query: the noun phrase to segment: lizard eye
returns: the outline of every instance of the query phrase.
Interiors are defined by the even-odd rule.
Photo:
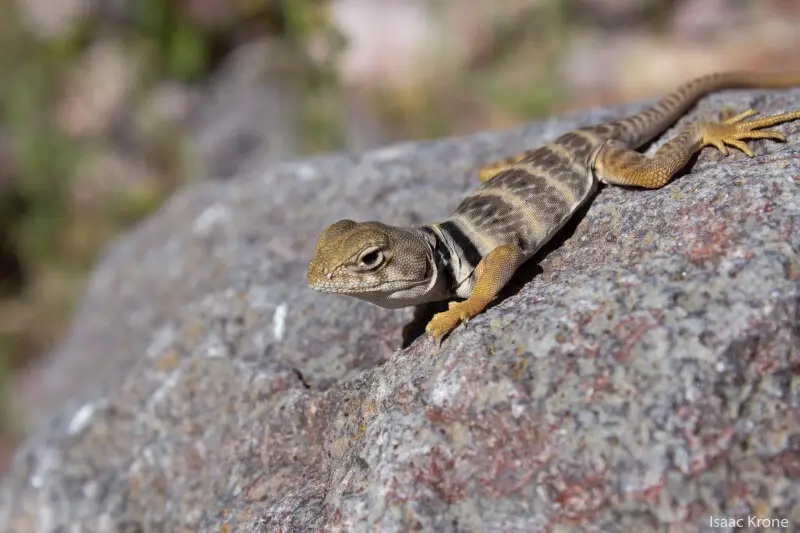
[[[377,249],[368,250],[359,257],[359,266],[366,269],[372,269],[376,268],[382,264],[384,260],[384,255],[382,251]]]

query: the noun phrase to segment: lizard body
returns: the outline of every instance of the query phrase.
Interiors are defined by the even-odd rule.
[[[800,75],[741,73],[734,72],[713,74],[694,79],[637,114],[616,121],[575,129],[542,146],[482,168],[477,172],[482,185],[462,200],[450,217],[443,221],[414,227],[396,227],[377,222],[337,221],[322,232],[307,272],[308,285],[317,291],[350,295],[390,309],[457,297],[465,300],[450,302],[448,310],[433,316],[425,331],[436,340],[484,310],[522,264],[529,259],[590,199],[600,183],[656,189],[662,187],[705,146],[713,146],[726,155],[728,145],[754,156],[743,140],[758,139],[786,140],[779,131],[761,129],[800,118],[800,110],[744,121],[757,112],[749,110],[719,122],[702,122],[688,126],[650,157],[636,151],[674,123],[703,95],[726,88],[778,88],[800,85]]]

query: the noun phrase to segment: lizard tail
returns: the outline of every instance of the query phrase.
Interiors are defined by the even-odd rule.
[[[800,73],[788,74],[769,74],[750,72],[722,72],[698,77],[665,96],[652,106],[632,116],[611,123],[616,137],[633,148],[637,148],[648,142],[668,128],[701,98],[710,93],[724,89],[755,88],[772,89],[796,86],[800,87]]]

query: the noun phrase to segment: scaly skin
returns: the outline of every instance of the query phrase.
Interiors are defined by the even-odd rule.
[[[705,146],[714,147],[727,156],[729,146],[753,156],[744,141],[756,139],[786,140],[779,131],[761,129],[800,118],[800,110],[744,121],[757,112],[748,110],[717,122],[702,122],[688,126],[650,157],[635,151],[673,124],[703,95],[726,88],[780,88],[800,85],[800,75],[773,75],[750,73],[722,73],[701,77],[685,84],[650,107],[630,117],[569,132],[546,145],[481,168],[477,173],[482,184],[461,202],[452,215],[444,221],[417,227],[395,227],[376,222],[339,221],[322,232],[306,275],[311,289],[348,295],[391,309],[458,297],[465,301],[451,302],[448,310],[435,315],[426,327],[427,334],[437,342],[462,323],[482,312],[511,278],[518,267],[538,251],[591,196],[599,183],[656,189],[664,186]]]

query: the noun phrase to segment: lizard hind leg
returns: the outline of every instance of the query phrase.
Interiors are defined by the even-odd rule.
[[[518,246],[511,244],[504,244],[495,248],[477,265],[475,273],[476,277],[475,285],[471,295],[468,299],[458,302],[450,302],[448,310],[434,315],[426,327],[426,332],[435,342],[454,329],[462,322],[466,323],[470,319],[483,311],[509,281],[520,264],[522,257],[522,251]]]
[[[800,119],[800,111],[777,114],[750,121],[743,120],[757,113],[752,109],[728,118],[720,122],[709,122],[697,123],[689,126],[665,144],[651,158],[612,140],[604,145],[596,156],[593,167],[599,180],[605,183],[627,186],[636,186],[653,189],[662,187],[668,183],[677,172],[686,166],[694,154],[706,146],[716,147],[724,156],[729,153],[727,145],[737,149],[753,158],[753,154],[744,141],[758,139],[786,140],[785,136],[778,131],[760,129],[781,123]]]
[[[481,183],[486,182],[501,172],[510,168],[532,154],[535,151],[531,149],[511,157],[495,161],[478,169],[478,176]]]

